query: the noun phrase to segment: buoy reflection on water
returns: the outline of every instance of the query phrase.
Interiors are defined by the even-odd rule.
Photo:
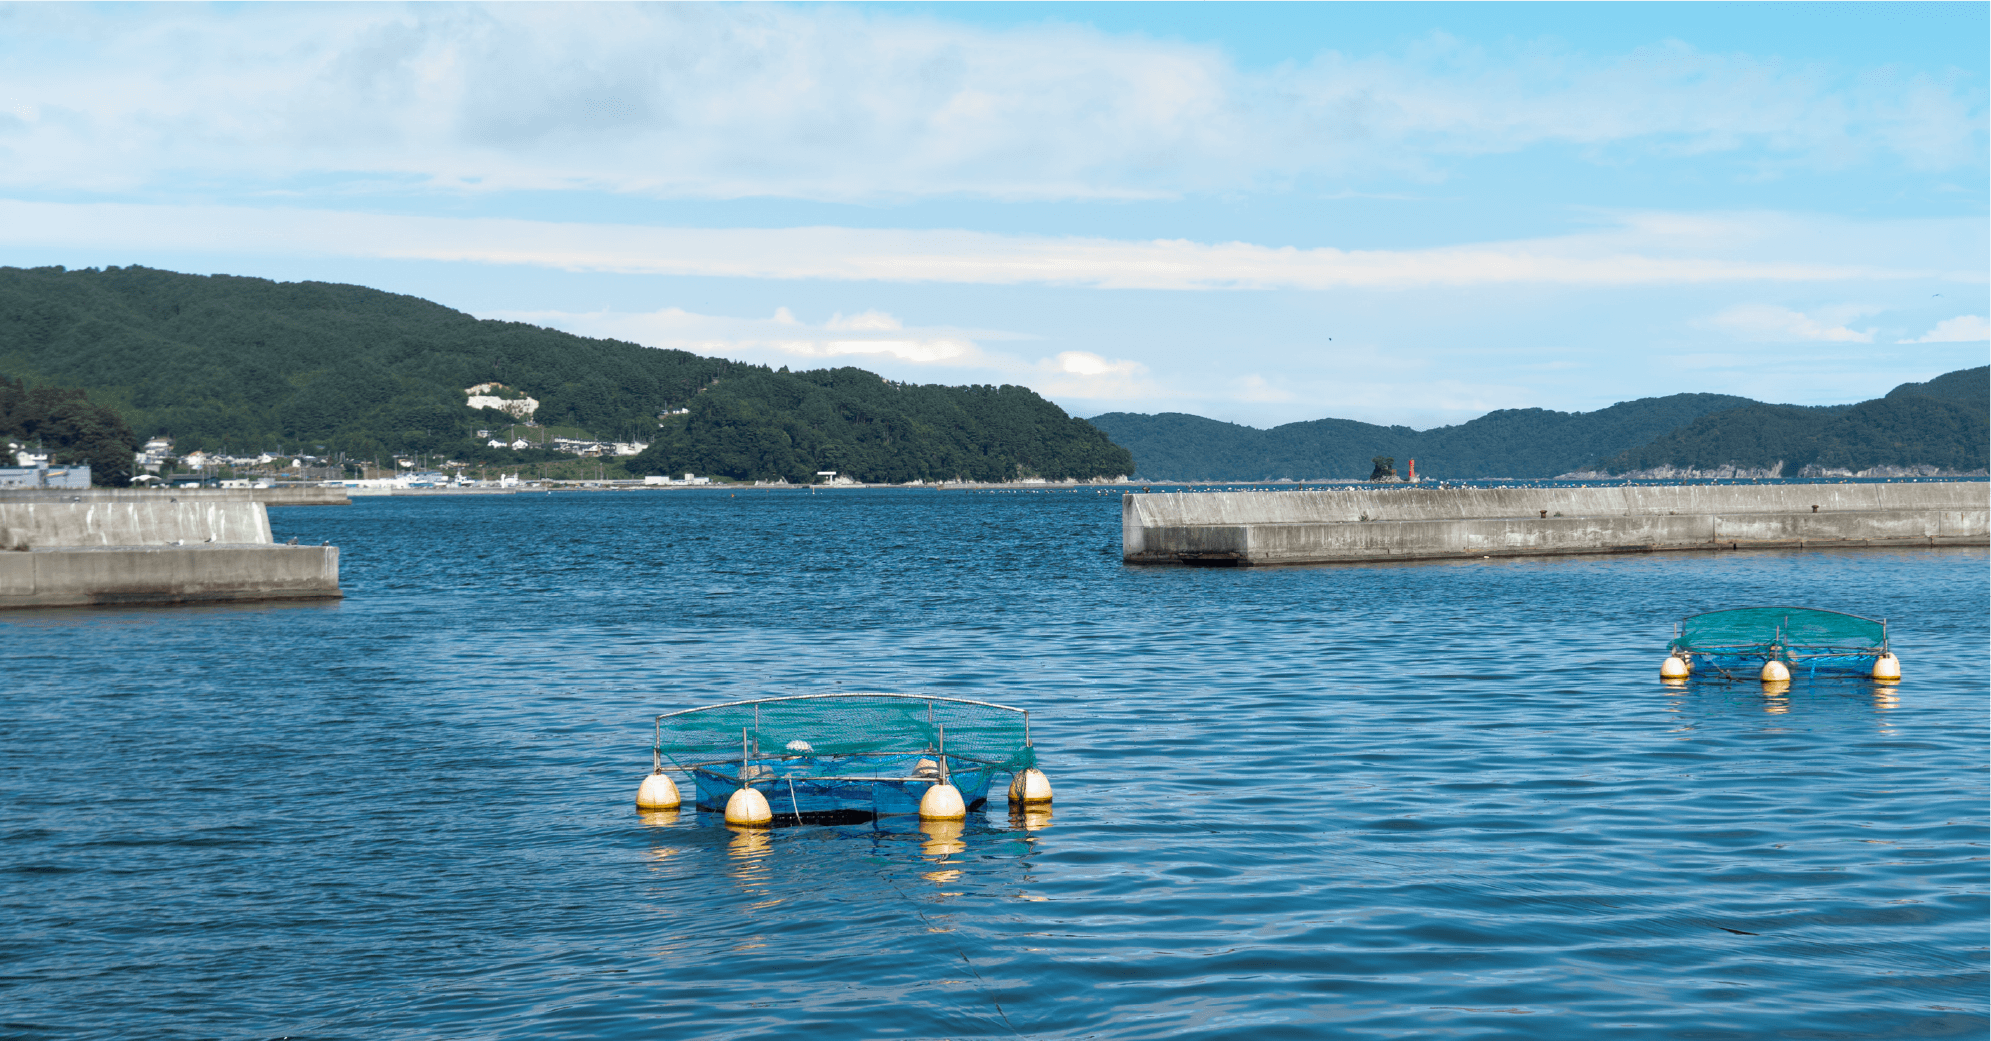
[[[963,837],[966,822],[959,820],[921,820],[918,827],[924,837],[922,848],[925,855],[938,858],[943,862],[951,855],[965,852],[967,847]]]
[[[963,875],[959,868],[946,866],[960,863],[950,858],[967,850],[963,836],[966,822],[959,820],[921,820],[918,826],[923,836],[922,853],[943,869],[924,872],[921,876],[928,881],[941,884],[954,882]]]
[[[637,814],[639,822],[644,826],[656,828],[672,828],[693,826],[693,822],[688,822],[677,809],[665,810],[639,810]]]
[[[741,882],[762,881],[768,877],[768,867],[765,861],[772,848],[772,837],[766,828],[727,825],[727,829],[734,834],[726,850],[729,861],[729,873]]]
[[[1023,805],[1012,805],[1009,816],[1009,821],[1012,827],[1028,831],[1035,831],[1050,827],[1052,823],[1053,810],[1049,804]]]

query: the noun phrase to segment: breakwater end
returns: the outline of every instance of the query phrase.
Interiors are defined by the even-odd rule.
[[[1124,494],[1122,513],[1123,558],[1127,563],[1238,566],[1703,550],[1991,544],[1991,486],[1983,482],[1921,482],[1896,484],[1820,484],[1661,486],[1585,486],[1554,488],[1366,488],[1281,492]]]
[[[0,493],[0,609],[108,604],[146,604],[339,598],[337,547],[276,545],[272,537],[265,504],[246,492],[314,493],[284,496],[288,505],[346,502],[342,494],[335,500],[322,494],[337,489],[227,489],[188,491],[52,490]]]

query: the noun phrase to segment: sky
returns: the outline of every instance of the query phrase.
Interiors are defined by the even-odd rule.
[[[1991,325],[1987,91],[1991,4],[991,4],[818,5],[0,5],[0,265],[124,266],[354,283],[434,300],[472,314],[797,369],[855,364],[901,382],[1028,385],[1075,414],[1184,412],[1261,427],[1328,416],[1430,428],[1508,407],[1587,411],[1643,396],[1711,391],[1800,404],[1847,403],[1988,359]]]

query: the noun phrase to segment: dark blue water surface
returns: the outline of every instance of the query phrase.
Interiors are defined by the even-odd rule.
[[[15,612],[0,617],[7,664],[0,733],[0,1034],[11,1038],[178,1037],[1139,1038],[1981,1038],[1987,1030],[1987,562],[1984,550],[1734,553],[1247,570],[1134,569],[1119,563],[1118,494],[700,491],[384,499],[270,511],[276,535],[341,545],[347,599],[334,605]],[[999,803],[951,848],[909,823],[738,834],[699,814],[643,815],[633,807],[655,712],[770,692],[926,691],[1026,706],[1058,800],[1049,821],[1012,822]],[[1815,606],[1890,618],[1904,683],[1800,682],[1779,698],[1752,684],[1663,687],[1656,674],[1674,620],[1693,611],[1765,603]]]

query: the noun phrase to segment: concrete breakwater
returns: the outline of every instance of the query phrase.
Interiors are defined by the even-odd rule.
[[[1325,491],[1147,494],[1123,495],[1123,559],[1129,563],[1233,566],[1724,549],[1991,544],[1991,485],[1981,482],[1927,482],[1902,484],[1808,484],[1697,486],[1588,486],[1553,488],[1357,488]]]
[[[39,502],[139,502],[256,502],[271,506],[344,505],[351,503],[346,488],[340,487],[305,486],[266,488],[111,489],[107,488],[75,489],[46,488],[0,490],[0,503]]]
[[[0,494],[0,608],[289,599],[339,598],[337,547],[274,545],[264,503],[242,497],[190,496],[186,492],[71,493],[67,495]]]

